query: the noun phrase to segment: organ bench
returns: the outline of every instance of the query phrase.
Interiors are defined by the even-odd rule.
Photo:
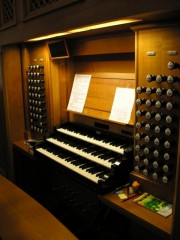
[[[68,229],[40,204],[27,194],[7,179],[0,174],[0,235],[0,239],[5,240],[13,239],[16,240],[25,240],[23,239],[30,240],[46,240],[61,239],[66,240],[70,239],[75,240],[77,239]]]

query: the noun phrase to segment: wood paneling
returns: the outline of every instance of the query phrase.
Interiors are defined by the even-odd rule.
[[[3,139],[3,141],[7,140],[6,143],[6,160],[5,158],[7,169],[8,175],[12,180],[14,177],[13,163],[12,154],[12,142],[19,140],[24,138],[24,120],[23,101],[22,86],[21,65],[20,52],[18,46],[12,45],[2,49],[2,88],[4,97],[5,121],[4,125],[6,133],[7,139]]]
[[[7,121],[7,126],[9,126],[9,138],[12,142],[18,140],[22,139],[24,135],[24,121],[23,104],[22,83],[21,68],[21,64],[19,48],[16,46],[8,46],[10,47],[3,48],[3,77],[4,81],[3,82],[5,94],[5,101]]]
[[[151,0],[148,4],[143,0],[139,0],[135,3],[130,1],[124,0],[118,1],[120,0],[105,0],[101,1],[93,0],[87,0],[73,3],[62,8],[52,10],[52,5],[50,5],[46,13],[41,15],[42,11],[33,18],[26,21],[24,20],[24,16],[26,16],[25,7],[20,1],[16,0],[15,2],[17,12],[16,14],[17,18],[17,22],[16,26],[4,30],[1,36],[0,41],[0,45],[4,45],[9,44],[26,41],[28,39],[45,35],[52,33],[60,32],[65,31],[79,27],[94,24],[125,18],[136,18],[141,19],[147,21],[156,21],[178,17],[179,17],[180,2],[176,0],[160,0],[155,3]],[[127,24],[129,25],[119,27],[120,30],[125,29],[129,29],[131,25]],[[104,28],[104,32],[111,31],[110,29]],[[67,1],[63,0],[60,2],[64,3]],[[68,4],[73,1],[68,0]],[[89,35],[93,32],[89,31]]]
[[[73,56],[89,55],[104,54],[126,53],[134,52],[135,50],[135,40],[134,35],[133,33],[129,34],[121,34],[117,35],[117,33],[115,36],[111,35],[104,37],[97,37],[86,39],[82,39],[76,40],[71,41],[70,51],[70,55]]]
[[[180,235],[178,223],[180,215],[179,210],[179,170],[179,162],[180,158],[179,153],[180,152],[179,145],[179,130],[180,122],[179,124],[180,115],[179,108],[180,100],[179,96],[180,88],[179,80],[180,76],[180,70],[179,66],[180,62],[180,57],[179,52],[180,48],[179,39],[180,37],[179,24],[170,26],[166,25],[162,26],[157,24],[156,26],[145,26],[139,29],[136,36],[137,40],[137,70],[136,68],[137,76],[137,86],[152,87],[156,88],[173,89],[176,93],[171,97],[167,97],[165,94],[159,97],[155,94],[148,96],[144,93],[137,96],[140,98],[149,98],[157,100],[158,98],[163,104],[163,100],[166,104],[168,101],[174,103],[174,106],[172,110],[168,110],[164,107],[154,111],[175,117],[173,123],[169,124],[161,120],[159,124],[162,130],[165,127],[172,129],[172,133],[169,137],[165,135],[165,139],[169,140],[171,144],[171,148],[165,150],[171,155],[168,165],[172,164],[171,173],[172,177],[166,185],[161,181],[161,177],[156,181],[151,181],[150,176],[144,177],[146,182],[142,182],[143,190],[151,193],[164,199],[167,199],[172,202],[173,206],[172,224],[170,233],[173,240],[179,239]],[[150,82],[146,81],[147,74],[158,75],[163,75],[167,76],[172,75],[178,77],[178,81],[170,84],[166,81],[161,83],[154,81]],[[178,63],[178,67],[171,70],[167,67],[169,61]],[[131,175],[138,176],[139,181],[144,180],[139,175],[139,173],[133,174]],[[151,56],[146,53],[154,51],[154,55]],[[150,111],[144,105],[144,111]],[[161,139],[163,131],[157,137]],[[176,54],[170,54],[171,51],[176,51]],[[154,120],[150,123],[154,123],[158,125]],[[159,146],[162,147],[163,143]]]

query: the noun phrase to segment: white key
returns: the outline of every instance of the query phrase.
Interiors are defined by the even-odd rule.
[[[111,169],[112,163],[104,160],[102,159],[85,152],[82,150],[80,150],[64,143],[65,142],[61,142],[56,139],[52,138],[48,138],[46,139],[49,143],[50,142],[56,145],[65,149],[81,156],[89,160],[97,163],[110,169]]]
[[[78,133],[73,132],[69,130],[65,129],[62,127],[61,127],[57,129],[57,131],[77,138],[94,144],[116,152],[122,154],[124,154],[124,150],[123,146],[115,146],[111,145],[108,143],[103,142],[87,136],[82,135]]]
[[[76,166],[71,163],[66,161],[62,158],[61,158],[56,155],[52,153],[51,153],[45,149],[41,148],[37,148],[36,151],[37,151],[48,157],[53,160],[68,168],[84,177],[96,183],[100,180],[100,177],[96,176],[97,172],[96,174],[92,174],[83,169],[79,168],[79,166]]]

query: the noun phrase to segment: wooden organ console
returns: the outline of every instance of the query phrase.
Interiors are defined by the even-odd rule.
[[[51,60],[48,54],[46,43],[32,43],[24,45],[19,49],[14,47],[17,57],[22,56],[22,79],[24,112],[20,114],[24,116],[24,131],[25,141],[29,138],[40,139],[41,143],[36,144],[34,148],[35,156],[47,165],[46,172],[48,176],[46,180],[59,197],[59,203],[63,201],[74,209],[73,212],[80,214],[85,224],[92,223],[98,214],[98,206],[97,194],[107,194],[117,187],[136,180],[140,182],[142,191],[146,191],[173,204],[172,226],[168,232],[168,240],[177,230],[177,224],[173,223],[179,219],[178,200],[180,196],[178,189],[180,180],[179,165],[180,152],[179,145],[179,99],[180,87],[179,83],[180,77],[180,36],[179,25],[173,25],[149,24],[151,25],[133,27],[133,32],[122,34],[116,33],[112,35],[78,39],[68,39],[67,44],[70,54],[70,58]],[[137,92],[129,124],[123,124],[109,120],[115,89],[120,88],[132,88]],[[66,111],[73,83],[73,78],[76,73],[92,75],[91,81],[83,111],[81,114],[70,111]],[[12,55],[6,47],[4,58],[7,62]],[[11,82],[11,71],[5,73],[5,77]],[[38,75],[42,70],[33,66],[43,66],[43,77]],[[143,216],[138,217],[138,210],[134,218],[144,220]],[[122,212],[127,212],[128,217],[128,208]],[[91,193],[95,191],[96,195]]]

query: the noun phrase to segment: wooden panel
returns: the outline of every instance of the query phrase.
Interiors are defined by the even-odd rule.
[[[179,224],[180,218],[180,207],[179,209],[180,201],[180,144],[178,146],[178,159],[176,168],[177,168],[176,178],[175,187],[174,205],[173,212],[173,221],[172,230],[173,240],[179,240],[180,238]],[[179,135],[178,143],[180,143],[180,134]],[[180,123],[179,125],[179,134],[180,132]]]
[[[68,71],[66,62],[65,58],[60,60],[56,61],[51,61],[50,64],[50,75],[50,83],[49,83],[51,87],[50,90],[50,97],[51,111],[51,115],[49,116],[51,119],[51,125],[52,127],[57,125],[65,121],[67,121],[67,113],[66,109],[67,103],[67,89],[68,85],[67,74]]]
[[[9,126],[9,135],[11,142],[16,141],[21,139],[24,135],[24,120],[23,103],[22,86],[20,58],[20,54],[19,50],[17,46],[8,46],[10,47],[3,48],[3,74],[4,82],[3,82],[5,93],[6,103],[5,101],[6,108],[7,122],[8,122],[7,126]]]
[[[57,61],[51,61],[50,64],[50,71],[49,76],[50,74],[49,85],[50,89],[49,90],[49,95],[50,95],[49,99],[50,109],[51,109],[49,113],[51,114],[47,117],[50,118],[51,126],[51,128],[57,124],[59,124],[61,116],[60,111],[60,84],[61,86],[59,76],[60,76],[59,71],[59,65]]]
[[[171,111],[166,109],[166,106],[159,108],[148,108],[145,104],[139,107],[136,105],[136,109],[148,111],[152,110],[156,113],[160,113],[166,116],[176,116],[176,121],[174,117],[172,124],[168,124],[162,120],[161,123],[156,122],[153,118],[149,120],[149,123],[156,125],[160,125],[161,129],[169,127],[171,129],[176,128],[176,132],[174,132],[169,138],[165,134],[164,141],[168,139],[171,143],[171,152],[173,148],[174,155],[173,153],[174,158],[172,164],[175,167],[171,169],[172,178],[166,185],[174,190],[174,184],[176,175],[176,171],[175,166],[178,159],[176,159],[177,155],[176,150],[178,146],[177,142],[178,136],[179,118],[180,114],[179,109],[179,98],[178,94],[180,91],[180,87],[179,80],[172,84],[170,84],[166,81],[159,83],[156,81],[147,82],[146,77],[149,74],[156,75],[163,75],[167,77],[170,75],[180,78],[180,74],[179,67],[172,70],[168,69],[167,64],[171,61],[180,64],[180,57],[179,52],[180,48],[179,39],[180,35],[179,26],[171,26],[171,28],[166,26],[162,27],[157,25],[155,29],[148,29],[140,30],[137,34],[138,47],[137,60],[138,67],[137,71],[138,75],[137,80],[137,86],[152,87],[156,89],[160,88],[166,90],[171,89],[177,93],[171,97],[167,97],[166,94],[162,94],[162,96],[157,96],[157,94],[150,94],[149,97],[146,93],[138,94],[137,98],[143,98],[148,99],[159,100],[166,105],[167,102],[174,102],[174,106]],[[173,193],[167,190],[167,193],[161,196],[165,199],[166,197],[171,198],[171,202],[173,197]],[[147,123],[148,120],[142,117],[135,120],[140,121],[144,121]],[[169,54],[168,51],[177,51],[177,54]],[[163,184],[160,177],[157,183]],[[152,52],[155,54],[151,56],[146,53]],[[170,151],[171,159],[172,162],[172,154]],[[144,130],[140,128],[139,132]],[[157,134],[156,137],[162,137]],[[157,195],[158,194],[162,191],[158,191]],[[148,175],[146,179],[150,178]],[[162,153],[165,153],[165,149]],[[137,133],[139,131],[136,129]],[[152,190],[156,188],[152,188]]]
[[[23,94],[24,112],[24,120],[25,124],[24,135],[25,139],[28,139],[30,136],[29,115],[28,100],[27,96],[28,92],[27,91],[28,87],[27,78],[27,66],[30,65],[29,61],[30,61],[29,57],[29,53],[28,49],[24,46],[23,45],[21,49],[20,47],[21,54],[22,70],[22,84]]]
[[[64,121],[67,121],[67,97],[69,82],[69,78],[73,79],[71,73],[72,71],[74,75],[72,64],[70,59],[68,64],[66,59],[52,60],[50,59],[49,54],[46,43],[44,42],[42,43],[34,43],[23,45],[21,51],[22,61],[23,83],[24,96],[25,112],[26,131],[28,136],[33,138],[40,137],[38,133],[32,132],[30,128],[29,115],[28,90],[27,81],[27,77],[28,65],[44,65],[45,92],[46,94],[46,104],[48,123],[48,130],[52,132],[54,127]]]
[[[73,56],[89,55],[102,54],[107,54],[135,52],[135,40],[133,32],[132,34],[122,35],[116,36],[89,38],[91,39],[85,39],[74,40],[70,45],[70,55]]]
[[[3,85],[2,80],[3,82],[2,71],[2,64],[1,47],[0,50],[0,140],[1,138],[0,145],[0,174],[6,176],[7,172],[6,160],[7,148],[7,138],[6,125],[4,100],[4,96]]]
[[[138,52],[138,59],[137,59],[139,63],[138,73],[139,77],[139,84],[141,83],[141,79],[145,79],[143,78],[146,77],[147,71],[152,72],[155,74],[170,74],[170,72],[168,68],[167,67],[167,63],[170,61],[178,62],[179,60],[179,54],[170,56],[167,54],[169,50],[170,51],[179,49],[179,29],[172,26],[171,30],[167,30],[167,28],[159,28],[152,30],[148,30],[142,31],[139,33],[138,40],[141,47]],[[153,57],[150,57],[145,54],[149,51],[153,51],[157,54]],[[173,74],[179,76],[179,68],[173,70]],[[158,85],[158,83],[154,82],[156,88]]]
[[[5,114],[5,119],[6,123],[4,125],[4,129],[6,132],[7,138],[6,144],[6,148],[4,148],[4,152],[6,149],[6,160],[5,158],[9,178],[12,179],[14,178],[13,162],[12,155],[12,142],[17,140],[23,139],[24,135],[24,118],[23,103],[22,86],[20,53],[18,46],[11,45],[13,46],[4,47],[2,50],[2,63],[3,81],[2,85],[4,98]]]
[[[164,138],[157,150],[162,149],[159,159],[163,159],[164,152],[168,152],[170,154],[170,158],[165,164],[169,165],[171,177],[165,185],[162,180],[163,172],[156,181],[151,179],[152,173],[144,177],[145,181],[142,184],[144,191],[147,191],[164,199],[169,199],[173,205],[172,226],[171,239],[179,239],[180,237],[179,227],[178,223],[180,219],[179,205],[180,201],[179,192],[179,133],[179,125],[180,113],[179,108],[180,100],[179,102],[180,83],[179,85],[180,71],[179,65],[180,63],[180,44],[179,40],[180,36],[179,24],[170,26],[166,25],[147,26],[137,32],[137,41],[138,45],[137,52],[137,86],[152,87],[156,89],[159,88],[167,90],[169,89],[177,92],[171,97],[166,96],[166,94],[159,96],[155,94],[147,96],[146,93],[138,94],[138,98],[148,98],[161,101],[165,103],[165,106],[158,109],[154,108],[154,111],[164,115],[165,116],[169,115],[175,117],[170,125],[165,121],[161,120],[159,124],[162,130],[168,128],[172,129],[172,134],[169,136],[161,134],[165,133],[162,131],[156,136],[160,139]],[[171,84],[166,81],[159,83],[155,81],[149,82],[146,79],[146,74],[170,76],[169,75],[175,76],[179,79]],[[178,67],[172,70],[168,69],[167,65],[169,61],[178,63]],[[172,110],[168,110],[166,107],[167,102],[171,102],[175,104]],[[169,149],[163,149],[165,140],[170,141],[171,145]],[[148,108],[144,105],[136,108],[147,111],[151,111],[153,108]],[[139,176],[144,173],[140,172],[135,174],[132,173],[140,182],[142,178]],[[157,125],[156,121],[152,118],[149,123]],[[149,52],[155,52],[151,56],[147,54]],[[154,146],[151,141],[148,146]],[[139,129],[139,133],[143,132],[143,128],[141,132]],[[156,157],[152,157],[153,161]],[[136,121],[143,121],[143,117],[141,120]],[[153,130],[151,137],[153,137]],[[135,154],[139,154],[136,151]]]

